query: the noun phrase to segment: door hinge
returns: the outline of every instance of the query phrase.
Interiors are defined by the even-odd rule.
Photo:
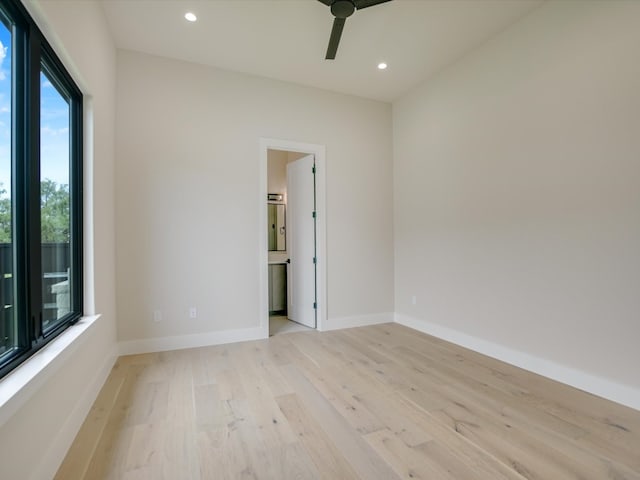
[[[317,262],[317,257],[313,257],[313,263],[316,264]]]
[[[312,212],[312,216],[315,220],[317,212],[315,211]]]
[[[312,173],[315,174],[316,172],[316,168],[314,164],[312,168]]]
[[[313,304],[313,308],[316,309],[317,309],[317,302],[314,302]]]

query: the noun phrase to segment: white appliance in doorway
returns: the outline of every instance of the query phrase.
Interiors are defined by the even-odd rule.
[[[315,159],[314,155],[308,155],[287,164],[287,243],[290,262],[288,266],[288,316],[290,320],[315,329],[317,325],[317,285],[316,220]]]

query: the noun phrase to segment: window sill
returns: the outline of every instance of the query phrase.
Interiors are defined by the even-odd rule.
[[[5,424],[62,365],[77,348],[81,344],[80,340],[101,315],[84,316],[75,324],[71,326],[39,351],[10,373],[0,381],[0,427]]]

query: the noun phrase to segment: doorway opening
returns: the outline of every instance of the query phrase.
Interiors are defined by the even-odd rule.
[[[271,139],[261,139],[260,146],[260,281],[260,323],[264,337],[276,334],[315,328],[322,331],[326,316],[326,229],[325,212],[326,190],[324,146]]]

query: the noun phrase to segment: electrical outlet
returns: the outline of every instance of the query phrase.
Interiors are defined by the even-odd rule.
[[[413,295],[411,298],[411,303],[412,305],[416,305],[417,303],[417,299],[416,295]]]
[[[154,310],[153,313],[153,321],[156,322],[160,322],[162,319],[162,312],[159,310]]]
[[[195,307],[190,307],[189,310],[189,318],[193,319],[197,318],[197,308]]]

